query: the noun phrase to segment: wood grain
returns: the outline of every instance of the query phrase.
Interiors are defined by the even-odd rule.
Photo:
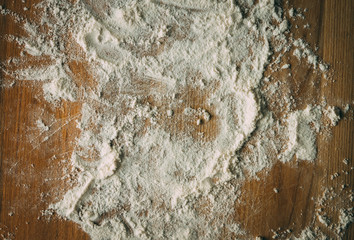
[[[25,81],[16,81],[12,87],[6,87],[10,80],[2,81],[0,96],[0,160],[0,202],[0,235],[2,239],[90,239],[76,224],[53,217],[49,220],[40,213],[47,208],[48,204],[60,198],[70,179],[62,179],[69,167],[68,159],[73,148],[75,139],[79,133],[75,126],[75,120],[79,117],[81,104],[63,102],[60,106],[55,108],[44,101],[37,83]],[[270,239],[273,234],[270,229],[284,231],[290,228],[295,234],[311,223],[325,230],[313,217],[317,206],[314,200],[320,198],[324,188],[340,189],[342,184],[348,184],[347,188],[352,189],[353,179],[353,171],[346,175],[342,171],[348,171],[353,164],[353,139],[354,133],[353,116],[345,115],[343,120],[334,128],[332,137],[320,136],[318,140],[319,155],[315,163],[300,162],[278,163],[267,173],[259,173],[260,180],[247,181],[243,186],[242,202],[248,204],[235,204],[235,221],[240,223],[249,232],[250,237],[260,236]],[[325,96],[329,105],[341,106],[345,103],[353,103],[354,90],[353,77],[353,0],[292,0],[289,5],[308,9],[305,20],[311,25],[311,31],[293,28],[294,37],[303,37],[314,47],[319,46],[318,54],[332,67],[334,82],[318,86],[321,90],[316,92],[318,100]],[[4,40],[5,34],[21,35],[24,31],[14,22],[12,16],[0,16],[0,32],[3,37],[0,41],[0,62],[5,61],[11,57],[20,57],[20,47],[14,43]],[[21,15],[33,18],[32,7],[37,1],[10,1],[0,0],[1,5]],[[307,71],[301,71],[301,65],[295,76],[299,83],[294,88],[301,100],[315,93],[310,91],[306,85],[306,80],[317,77]],[[39,134],[35,126],[35,119],[40,115],[44,122],[52,126],[48,134]],[[90,78],[83,65],[78,64],[71,66],[77,75],[77,81]],[[203,93],[198,98],[191,92],[187,97],[189,102],[197,107],[202,105]],[[216,124],[211,124],[205,128],[194,130],[210,133],[211,137],[216,134]],[[344,239],[354,239],[354,229],[351,225]],[[349,165],[342,164],[344,158],[351,159]],[[226,233],[220,239],[231,239],[230,235]],[[332,180],[331,175],[338,172],[340,176]],[[331,204],[340,206],[343,202],[335,201]],[[326,232],[331,238],[337,238],[330,232]],[[279,189],[279,193],[274,193],[273,188]],[[24,12],[24,6],[30,9]]]

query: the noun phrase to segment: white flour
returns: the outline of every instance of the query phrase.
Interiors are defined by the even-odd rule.
[[[52,102],[58,100],[62,100],[60,99],[71,101],[75,101],[76,97],[76,87],[69,79],[63,78],[57,78],[59,79],[54,79],[50,82],[43,85],[43,90],[45,93],[45,98],[48,102]]]
[[[261,170],[271,167],[275,159],[290,161],[294,156],[301,160],[315,160],[317,152],[316,136],[319,131],[322,114],[322,107],[308,105],[304,110],[295,110],[291,107],[293,99],[289,96],[283,99],[284,114],[280,119],[264,104],[264,96],[279,95],[279,82],[274,83],[263,75],[273,54],[280,53],[279,64],[281,55],[293,48],[293,53],[299,60],[304,59],[320,72],[325,72],[327,67],[303,40],[290,38],[285,34],[289,29],[289,24],[281,8],[271,0],[262,0],[257,3],[245,0],[235,1],[180,0],[176,1],[155,0],[79,1],[73,4],[66,1],[46,0],[36,7],[43,12],[39,23],[48,27],[48,32],[44,32],[34,23],[27,22],[23,25],[29,37],[14,39],[24,47],[25,54],[49,57],[49,65],[6,72],[9,76],[19,79],[43,81],[43,93],[47,102],[70,101],[83,102],[76,149],[71,157],[72,165],[81,170],[77,186],[67,192],[62,200],[49,206],[62,216],[76,222],[95,239],[215,239],[221,232],[223,227],[237,234],[244,234],[239,226],[230,220],[234,203],[238,197],[239,183],[247,177],[252,177]],[[68,65],[69,61],[85,61],[94,80],[94,84],[87,82],[77,83]],[[332,106],[324,112],[334,127],[340,119]],[[203,126],[214,125],[216,134],[204,132]],[[203,101],[198,105],[189,99],[198,94]],[[42,131],[49,130],[42,121],[37,121],[38,126]],[[291,64],[282,64],[281,70],[292,70]],[[261,90],[264,83],[269,85],[268,91]],[[288,12],[291,17],[296,16],[293,9]],[[208,206],[206,212],[201,212],[201,206]],[[177,125],[184,120],[184,128]]]
[[[288,118],[288,133],[289,139],[287,148],[284,154],[285,156],[285,160],[290,160],[296,154],[297,159],[306,160],[315,160],[317,151],[316,148],[316,136],[315,132],[319,132],[320,128],[319,122],[321,117],[321,110],[319,106],[313,108],[309,105],[305,110],[292,113],[290,115]]]
[[[330,121],[332,126],[336,126],[341,117],[340,116],[340,112],[339,108],[333,107],[334,106],[329,106],[328,108],[324,110],[324,112]]]

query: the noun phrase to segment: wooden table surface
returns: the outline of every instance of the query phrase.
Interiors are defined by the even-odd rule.
[[[57,167],[65,165],[69,157],[79,132],[75,127],[75,121],[80,111],[80,103],[63,102],[60,108],[56,108],[39,97],[41,89],[36,82],[16,81],[12,87],[6,87],[7,82],[3,80],[0,92],[0,184],[0,207],[0,239],[90,239],[76,224],[53,217],[49,220],[41,214],[50,203],[62,195],[67,183],[64,172]],[[242,199],[248,204],[235,205],[235,221],[239,223],[249,232],[250,236],[262,236],[270,239],[272,235],[271,229],[290,229],[297,234],[308,225],[319,226],[329,237],[336,238],[313,217],[318,206],[313,199],[319,199],[325,188],[332,188],[339,195],[328,205],[342,207],[346,207],[341,194],[348,194],[352,187],[354,173],[349,169],[353,166],[353,112],[349,111],[333,130],[331,138],[320,136],[318,140],[319,153],[318,158],[314,163],[304,162],[276,163],[268,174],[259,174],[260,180],[252,180],[244,182]],[[333,71],[334,81],[320,87],[320,97],[325,96],[328,104],[341,107],[347,103],[353,104],[353,35],[353,0],[292,0],[289,5],[308,9],[305,20],[311,25],[311,32],[293,28],[294,36],[303,37],[313,46],[319,46],[318,55],[328,63]],[[36,1],[12,1],[0,0],[1,5],[27,17],[31,17],[31,8]],[[0,16],[0,36],[22,34],[23,30],[8,16]],[[6,41],[2,36],[0,46],[0,62],[5,61],[11,57],[20,55],[21,50],[15,43]],[[46,122],[53,122],[52,131],[47,135],[39,135],[35,123],[39,115]],[[72,67],[80,79],[90,79],[84,67],[78,64]],[[313,77],[307,71],[296,73],[299,80]],[[351,224],[344,239],[354,239],[354,230]],[[340,174],[336,179],[331,179],[332,174],[349,170],[349,174]],[[339,190],[343,184],[348,184],[345,192]],[[342,163],[346,157],[350,160],[348,165]],[[278,194],[274,194],[273,188],[281,189]],[[219,239],[230,239],[226,234]],[[26,12],[22,9],[26,6],[30,9]],[[300,87],[301,92],[308,93]]]

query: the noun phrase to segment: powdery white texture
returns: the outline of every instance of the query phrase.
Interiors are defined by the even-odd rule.
[[[108,111],[103,115],[95,114],[92,107],[84,104],[80,126],[82,133],[77,143],[84,151],[75,153],[72,159],[74,165],[94,177],[87,192],[96,192],[91,194],[82,193],[82,198],[73,201],[78,207],[65,216],[81,224],[94,238],[115,237],[130,238],[166,237],[170,239],[190,239],[198,231],[190,223],[196,226],[204,221],[190,205],[195,197],[207,194],[233,178],[234,174],[230,170],[229,165],[234,161],[236,152],[256,128],[256,123],[262,116],[256,89],[260,82],[270,54],[269,39],[284,32],[288,25],[275,13],[274,2],[264,1],[250,7],[249,18],[243,18],[240,7],[229,3],[211,3],[207,1],[190,2],[191,5],[177,2],[132,1],[119,7],[112,7],[110,13],[89,12],[87,22],[73,35],[91,60],[97,64],[98,90],[106,88],[106,84],[114,79],[113,85],[124,90],[131,84],[130,71],[164,86],[165,91],[155,97],[172,96],[180,89],[188,85],[197,86],[188,76],[190,70],[200,73],[206,85],[218,79],[219,85],[207,101],[216,109],[215,114],[219,121],[219,132],[215,139],[209,142],[199,142],[188,136],[182,135],[176,139],[156,124],[156,116],[160,114],[158,110],[140,104],[132,98],[118,96],[115,102],[105,101],[97,96],[91,96],[111,109],[119,106],[121,100],[128,101],[133,108],[124,116],[115,116],[114,112]],[[180,15],[188,12],[190,24],[183,39],[169,42],[171,27],[183,19]],[[115,218],[101,219],[100,215],[123,204],[129,204],[131,211],[124,211]],[[90,164],[84,160],[85,149],[94,148],[98,153],[98,160]],[[72,203],[66,198],[53,207],[61,213],[68,213],[60,209],[71,209]],[[136,138],[137,130],[147,120],[153,124],[142,137]],[[167,209],[161,212],[154,210],[155,197],[162,200]],[[163,51],[153,55],[145,54],[155,47],[161,47]],[[128,153],[121,160],[115,148],[121,148]],[[147,209],[151,209],[151,214],[144,218],[136,214]],[[217,232],[211,232],[211,227],[204,233],[206,238],[213,238]],[[102,127],[95,133],[89,127],[91,122]],[[209,121],[211,117],[209,113],[201,112],[205,121]],[[138,46],[143,52],[135,52],[128,46]],[[233,200],[225,195],[222,206]],[[272,25],[273,17],[280,23],[279,27]],[[215,195],[209,195],[210,201],[214,201]],[[174,225],[170,227],[168,221],[174,221]],[[121,140],[116,145],[117,135]],[[87,189],[84,182],[81,189]],[[234,64],[239,62],[239,70]],[[181,4],[182,8],[175,8]],[[165,230],[169,226],[170,231]]]
[[[97,79],[95,88],[82,93],[85,100],[78,125],[81,133],[77,141],[77,147],[71,158],[74,167],[80,169],[78,185],[67,192],[61,201],[51,205],[60,215],[76,222],[95,239],[149,239],[153,238],[178,239],[216,239],[224,228],[236,234],[245,234],[238,225],[229,221],[234,204],[239,195],[239,186],[230,182],[242,179],[246,170],[253,175],[272,164],[264,147],[270,143],[264,139],[253,146],[257,153],[252,157],[241,159],[238,152],[255,130],[268,131],[275,126],[281,129],[273,118],[272,114],[261,108],[260,86],[269,57],[287,47],[287,39],[284,34],[290,26],[282,11],[273,0],[249,1],[181,1],[78,1],[73,4],[66,1],[45,0],[38,6],[42,10],[41,24],[49,29],[48,40],[35,24],[26,23],[24,27],[29,37],[16,40],[24,46],[25,52],[33,56],[47,56],[52,60],[48,66],[24,69],[7,73],[19,79],[47,81],[43,86],[46,99],[51,102],[62,100],[77,101],[77,90],[67,64],[69,60],[82,60],[77,55],[77,51],[67,51],[65,44],[70,30],[70,39],[80,46],[86,61],[91,63],[93,77]],[[146,91],[157,100],[171,99],[166,115],[172,120],[176,115],[174,110],[185,102],[174,97],[188,87],[212,90],[205,103],[215,110],[213,117],[205,108],[200,113],[206,123],[218,117],[218,135],[210,141],[199,141],[188,135],[188,130],[175,136],[166,130],[158,120],[160,115],[166,114],[166,109],[151,106],[142,101]],[[283,160],[288,162],[294,154],[301,159],[312,160],[316,157],[315,132],[309,124],[317,125],[320,114],[318,108],[309,107],[304,110],[291,113],[288,120],[289,143]],[[293,43],[297,48],[293,53],[305,59],[316,68],[319,62],[317,57],[301,39]],[[161,87],[157,89],[142,89],[133,78],[138,78],[144,84],[151,82]],[[201,202],[209,207],[206,215],[198,212],[196,206]],[[186,105],[186,115],[193,115],[196,110]],[[190,76],[199,75],[202,79],[196,80]],[[272,40],[278,41],[277,45],[271,46]]]
[[[77,205],[80,200],[84,195],[89,187],[90,187],[92,180],[92,176],[86,174],[82,174],[78,180],[78,186],[66,192],[64,196],[62,201],[54,204],[52,204],[48,207],[51,209],[57,209],[58,213],[63,216],[67,218],[69,218],[76,209]]]
[[[292,237],[289,239],[294,240],[316,240],[318,239],[323,240],[328,239],[328,237],[320,231],[318,230],[315,231],[309,227],[308,227],[304,229],[299,236],[300,237]]]
[[[313,52],[309,46],[309,44],[302,39],[296,39],[295,41],[294,39],[293,45],[296,47],[294,51],[293,50],[293,55],[298,58],[298,60],[306,59],[304,60],[306,60],[308,64],[312,65],[314,69],[318,69],[323,72],[325,72],[328,70],[328,66],[321,61],[320,60],[318,56]]]
[[[336,230],[338,234],[343,232],[354,220],[353,208],[343,208],[339,210],[339,220],[338,225],[336,228]]]
[[[102,143],[102,148],[100,152],[100,163],[97,168],[97,179],[104,179],[113,175],[117,168],[118,156],[118,155],[117,151],[116,151],[110,147],[108,143],[107,142],[103,144]]]
[[[295,154],[298,159],[303,160],[307,160],[311,161],[315,159],[317,151],[316,142],[316,136],[315,132],[319,132],[319,123],[321,116],[321,111],[320,107],[307,106],[307,108],[303,110],[300,110],[290,114],[287,121],[288,123],[288,131],[289,139],[288,146],[284,154],[283,161],[290,161]],[[312,128],[311,123],[313,126]]]
[[[166,191],[167,197],[175,207],[177,199],[190,193],[201,187],[206,190],[210,188],[209,184],[211,177],[218,175],[221,182],[230,179],[227,168],[230,157],[240,147],[255,128],[257,120],[261,117],[258,101],[252,89],[259,84],[269,53],[269,47],[267,38],[273,36],[273,32],[267,32],[261,27],[262,32],[255,31],[249,32],[250,27],[255,28],[254,18],[262,18],[266,24],[271,20],[267,15],[275,10],[268,7],[260,12],[260,8],[270,4],[265,2],[255,6],[251,20],[242,20],[240,9],[233,5],[217,4],[210,9],[197,14],[192,14],[189,36],[186,40],[176,41],[157,56],[146,56],[142,58],[122,47],[127,42],[147,49],[154,44],[159,44],[158,40],[168,37],[168,23],[173,24],[178,16],[178,11],[174,12],[169,7],[173,3],[138,2],[134,1],[120,9],[112,9],[112,14],[101,16],[99,21],[92,17],[76,36],[79,43],[86,50],[89,57],[97,62],[102,70],[121,79],[117,84],[121,85],[128,81],[126,69],[133,66],[138,74],[148,75],[151,79],[167,86],[167,94],[175,92],[177,86],[186,85],[188,68],[201,72],[205,81],[211,81],[215,78],[221,78],[223,83],[217,91],[208,101],[217,109],[216,115],[220,118],[220,132],[213,142],[204,146],[192,144],[192,140],[187,138],[180,143],[175,141],[167,142],[169,136],[162,130],[150,130],[156,132],[143,140],[141,149],[147,149],[144,154],[131,149],[138,154],[147,157],[153,144],[165,143],[159,146],[166,162],[171,162],[170,168],[176,166],[181,169],[196,169],[191,171],[191,176],[197,175],[195,183],[185,182],[180,187],[168,188],[176,192]],[[165,174],[160,176],[161,187],[170,186],[171,181],[166,178],[170,176]],[[253,47],[256,60],[250,62],[248,47]],[[142,32],[149,30],[151,34],[147,41],[141,39]],[[239,72],[229,62],[243,62]],[[84,137],[85,141],[78,141],[82,147],[88,147],[90,142]],[[190,150],[185,157],[179,156],[183,151],[183,147]],[[103,75],[98,85],[103,87],[106,81]],[[247,45],[243,38],[244,34],[249,34],[249,41]],[[98,150],[100,140],[93,140]],[[170,15],[160,14],[171,10]],[[262,41],[255,40],[264,34]],[[144,20],[140,17],[144,10]],[[166,66],[172,66],[171,70],[167,70]],[[150,174],[159,178],[160,174]],[[160,138],[165,135],[166,141]],[[202,0],[198,6],[204,5]],[[84,132],[82,136],[86,136],[88,132]],[[192,166],[185,166],[188,162]],[[211,118],[204,113],[207,119]],[[189,10],[188,6],[182,8]]]
[[[77,96],[76,91],[77,93],[77,88],[74,83],[72,83],[70,79],[66,78],[59,78],[55,79],[54,79],[48,83],[43,84],[44,98],[49,102],[53,102],[61,99],[71,101],[75,101]]]
[[[328,108],[324,110],[324,113],[329,120],[330,120],[331,124],[331,126],[336,126],[341,118],[340,116],[340,112],[339,108],[333,106],[329,106]]]
[[[41,131],[39,132],[44,132],[49,130],[49,127],[46,125],[44,123],[41,119],[38,119],[36,122],[37,128]]]

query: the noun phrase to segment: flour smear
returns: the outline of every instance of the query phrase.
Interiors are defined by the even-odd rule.
[[[319,75],[326,73],[328,68],[303,40],[290,37],[289,14],[272,0],[249,1],[163,0],[70,1],[46,0],[35,6],[41,17],[35,21],[19,19],[28,36],[11,39],[22,45],[24,56],[43,57],[49,59],[47,64],[5,70],[7,75],[17,80],[40,81],[45,101],[56,106],[63,101],[82,102],[81,118],[76,126],[81,130],[70,160],[73,167],[80,170],[77,182],[59,202],[53,203],[48,207],[63,217],[78,223],[93,239],[216,239],[225,228],[237,236],[245,234],[241,227],[232,220],[234,202],[238,199],[240,186],[245,179],[256,177],[256,173],[271,167],[277,159],[286,163],[292,159],[314,161],[317,155],[316,136],[321,131],[323,114],[328,116],[334,127],[341,118],[333,106],[322,106],[310,101],[304,109],[292,108],[293,96],[281,96],[279,100],[284,114],[279,118],[267,105],[267,98],[282,91],[281,86],[264,75],[267,67],[277,64],[286,52],[292,51],[299,61],[303,60]],[[91,78],[76,81],[69,65],[73,62],[83,62]],[[50,129],[38,118],[37,124],[41,131]],[[282,64],[277,70],[292,70],[290,64]],[[202,102],[197,104],[192,100],[196,95]],[[215,129],[213,133],[204,130],[209,127]],[[248,141],[258,135],[255,141]]]

